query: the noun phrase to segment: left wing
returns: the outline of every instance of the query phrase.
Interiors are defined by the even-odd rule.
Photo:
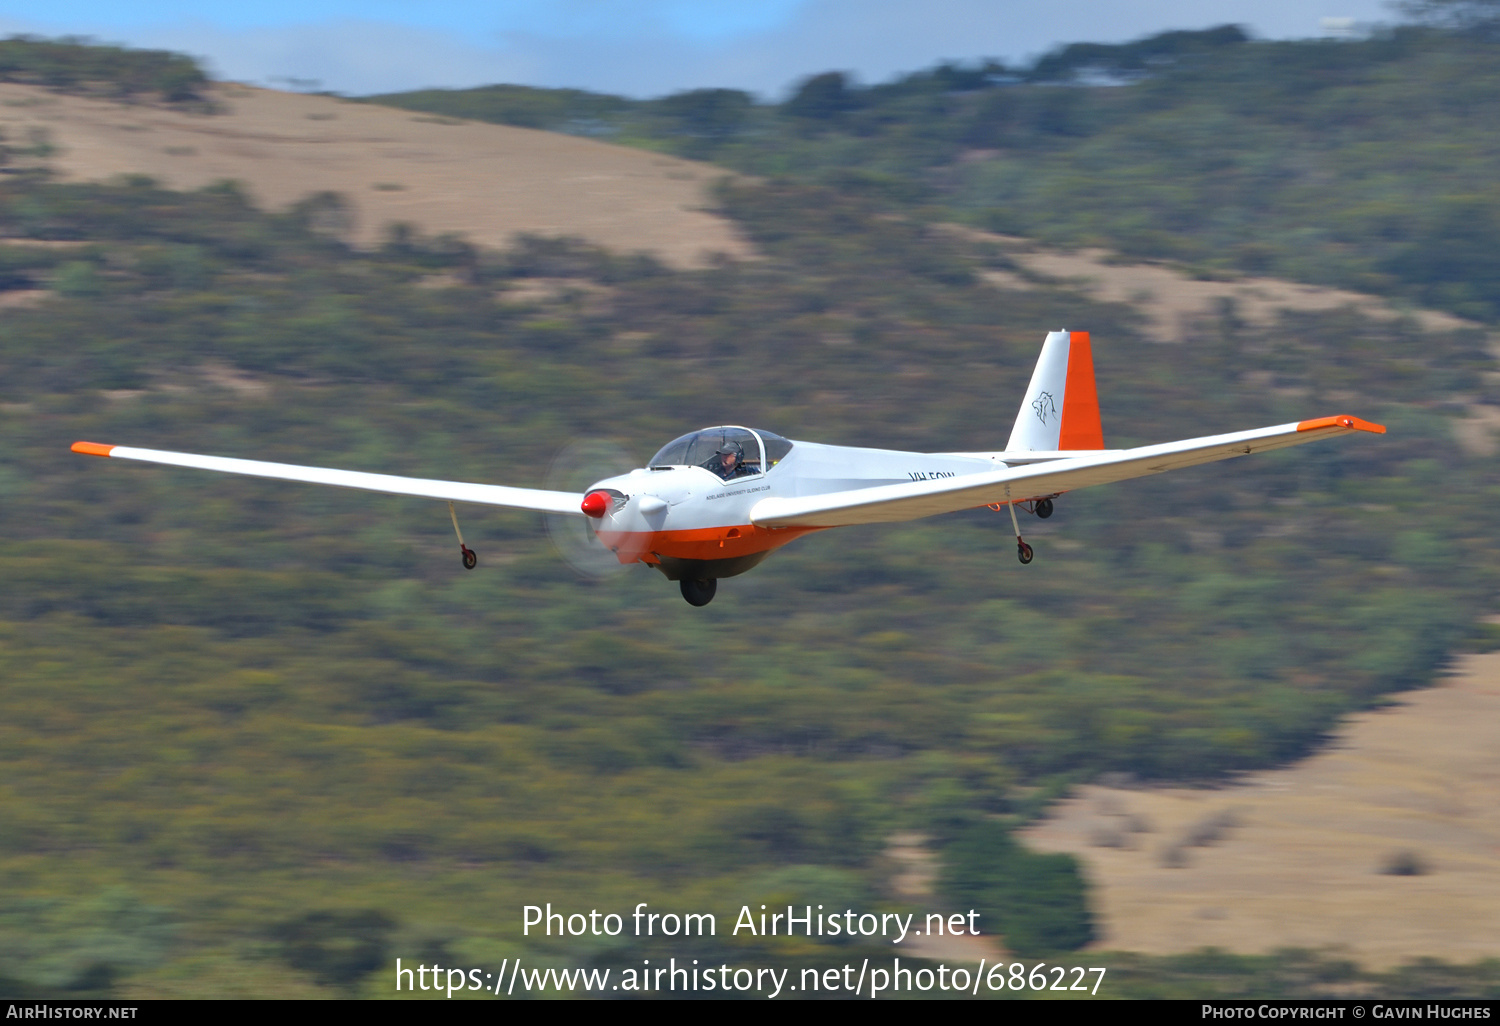
[[[829,527],[871,523],[903,521],[985,505],[1045,497],[1088,486],[1105,484],[1220,460],[1287,447],[1354,431],[1385,433],[1385,426],[1342,415],[1241,432],[1198,438],[943,479],[848,490],[821,495],[764,499],[751,510],[751,523],[765,527]]]
[[[85,454],[262,477],[456,501],[461,501],[555,513],[581,515],[582,494],[534,489],[412,478],[389,475],[117,446],[80,441],[72,445],[72,451]]]

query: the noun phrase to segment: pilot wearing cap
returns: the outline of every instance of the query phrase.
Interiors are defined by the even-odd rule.
[[[714,455],[707,463],[706,468],[717,474],[723,479],[727,481],[738,477],[752,475],[759,472],[744,462],[744,449],[738,442],[727,441],[716,450]]]

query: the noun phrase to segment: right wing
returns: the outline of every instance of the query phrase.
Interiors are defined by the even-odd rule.
[[[751,523],[764,527],[828,527],[907,520],[986,505],[1022,501],[1264,451],[1287,447],[1355,430],[1384,433],[1386,428],[1345,414],[1248,431],[1184,440],[928,481],[919,481],[808,496],[763,499],[751,511]]]
[[[117,446],[81,441],[72,445],[72,451],[84,454],[285,480],[329,485],[388,493],[534,510],[553,513],[582,515],[579,507],[584,495],[565,492],[403,477],[383,474],[299,466],[277,463]]]

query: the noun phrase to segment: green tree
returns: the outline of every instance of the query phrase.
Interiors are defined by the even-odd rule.
[[[857,94],[849,87],[847,77],[843,72],[833,71],[809,77],[800,84],[791,98],[781,107],[788,116],[814,121],[831,121],[858,106]]]
[[[1008,948],[1025,956],[1075,950],[1091,942],[1096,935],[1088,905],[1087,889],[1075,858],[1065,854],[1039,854],[1026,851],[1000,822],[983,819],[961,828],[942,850],[943,868],[939,886],[943,893],[963,907],[975,908],[982,914],[981,929],[999,934]]]

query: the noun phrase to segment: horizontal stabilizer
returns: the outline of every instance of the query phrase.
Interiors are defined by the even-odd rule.
[[[72,452],[182,467],[436,499],[467,502],[564,514],[581,514],[582,494],[543,490],[403,477],[389,475],[126,447],[79,441],[72,445]]]
[[[1242,432],[1205,437],[934,480],[911,482],[795,498],[766,498],[751,510],[752,524],[765,527],[826,527],[901,521],[981,506],[1046,497],[1074,490],[1295,445],[1351,431],[1385,432],[1385,428],[1346,414]]]

